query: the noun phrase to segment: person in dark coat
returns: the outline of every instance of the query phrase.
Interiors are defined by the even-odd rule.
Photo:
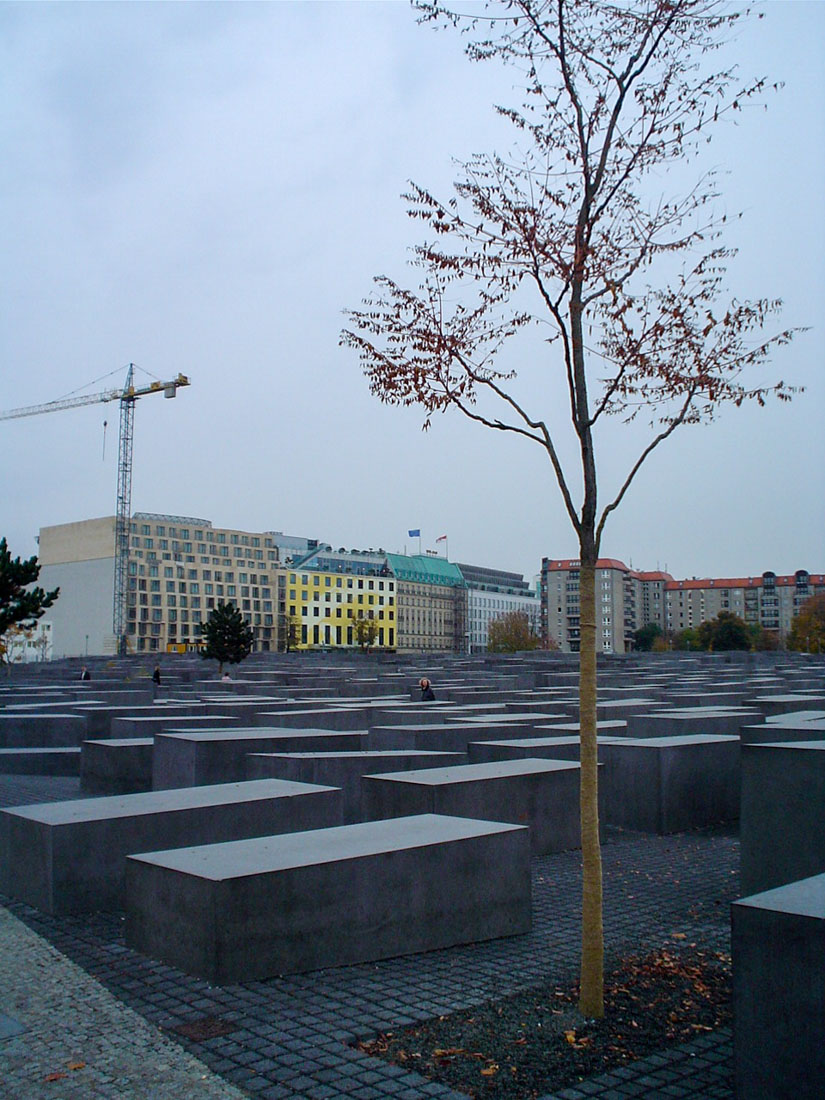
[[[435,696],[431,686],[430,680],[424,676],[419,682],[419,686],[421,690],[421,701],[435,701]]]
[[[160,685],[161,681],[161,673],[160,666],[156,665],[153,671],[152,676],[152,680],[155,685]]]
[[[89,681],[91,678],[91,676],[88,668],[84,665],[81,669],[81,673],[80,677],[81,681]]]

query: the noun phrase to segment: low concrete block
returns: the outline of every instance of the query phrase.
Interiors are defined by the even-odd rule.
[[[171,725],[175,717],[185,717],[197,714],[196,703],[170,703],[134,706],[86,705],[76,707],[74,712],[85,717],[86,725],[86,736],[91,739],[112,737],[111,723],[113,719],[119,717],[168,717]]]
[[[246,776],[246,758],[248,754],[258,752],[338,751],[357,751],[364,748],[366,731],[359,732],[255,727],[243,727],[229,730],[171,730],[156,737],[153,755],[153,786],[155,790],[244,780]]]
[[[237,728],[245,724],[245,717],[238,715],[233,716],[214,714],[203,714],[190,716],[164,715],[145,717],[117,717],[112,719],[110,726],[110,733],[113,738],[127,739],[131,738],[153,736],[170,729],[183,730]]]
[[[825,719],[800,720],[786,719],[784,715],[778,719],[757,725],[743,725],[740,729],[740,738],[743,744],[758,743],[794,742],[825,739]]]
[[[12,748],[0,749],[0,774],[42,775],[71,777],[78,776],[80,771],[81,751],[80,747],[63,747],[41,748]]]
[[[825,739],[787,743],[751,743],[742,745],[741,813],[740,826],[741,889],[746,896],[825,872]]]
[[[606,814],[608,824],[660,835],[736,820],[739,815],[740,749],[738,736],[695,736],[643,738],[610,738],[603,742],[600,751],[605,767]]]
[[[250,754],[246,758],[248,779],[275,777],[294,781],[327,785],[340,788],[343,793],[343,819],[345,824],[362,821],[361,777],[377,770],[401,771],[465,763],[464,753],[401,751],[376,752],[360,751],[327,753],[315,752]]]
[[[580,761],[580,738],[576,736],[557,736],[555,737],[535,737],[479,742],[471,742],[468,747],[469,763],[478,763],[529,758]],[[611,742],[611,738],[598,737],[597,748],[600,762],[604,762],[603,757],[602,746]]]
[[[426,815],[219,845],[142,854],[128,859],[126,939],[131,947],[214,983],[231,983],[391,957],[526,932],[531,927],[528,830],[505,824]]]
[[[17,807],[0,811],[0,891],[52,914],[122,907],[125,856],[139,851],[224,841],[340,824],[342,811],[341,791],[274,779],[268,780]]]
[[[822,709],[825,705],[825,694],[809,692],[793,692],[783,694],[761,695],[748,700],[749,705],[761,712],[766,718],[784,713],[798,711],[802,709]]]
[[[0,713],[0,748],[78,747],[85,736],[86,724],[83,718],[73,714],[50,713],[46,714],[32,713]]]
[[[825,873],[738,900],[732,906],[732,934],[735,1084],[737,1100],[820,1100],[825,1079]]]
[[[152,790],[152,761],[154,738],[150,737],[138,738],[134,737],[95,741],[91,740],[85,741],[81,747],[81,764],[80,769],[81,789],[87,793],[101,795],[114,795],[144,792]]]
[[[738,736],[740,726],[747,723],[758,722],[761,716],[760,712],[752,708],[725,708],[700,706],[691,708],[662,710],[642,715],[628,715],[627,735],[634,738],[669,737],[692,735],[707,735]]]
[[[524,759],[518,760],[365,776],[362,782],[363,813],[368,820],[387,819],[419,813],[436,813],[480,819],[503,820],[529,826],[532,854],[544,854],[578,847],[580,843],[579,797],[580,765],[572,761]]]
[[[463,723],[451,721],[443,724],[406,724],[374,726],[370,728],[367,741],[370,751],[438,751],[466,753],[469,742],[504,737],[509,727],[515,732],[525,729],[521,723],[514,723],[511,727],[497,723],[486,725],[476,722]]]

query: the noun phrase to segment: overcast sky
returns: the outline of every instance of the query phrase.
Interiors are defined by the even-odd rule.
[[[89,393],[122,384],[129,361],[162,380],[184,372],[193,382],[174,402],[148,396],[136,408],[132,509],[204,517],[221,526],[305,535],[350,548],[417,549],[407,530],[421,527],[424,549],[447,533],[451,559],[536,574],[542,556],[575,557],[578,549],[545,456],[535,445],[489,432],[448,413],[423,434],[418,411],[387,408],[370,395],[354,354],[337,346],[345,308],[357,307],[377,273],[403,277],[407,249],[421,237],[399,196],[410,178],[448,198],[454,158],[511,147],[512,135],[490,105],[514,100],[512,72],[467,62],[458,37],[419,26],[406,3],[284,3],[270,4],[62,3],[0,4],[0,220],[3,258],[0,291],[0,410],[53,400],[88,385]],[[825,79],[825,4],[776,1],[729,48],[742,72],[785,82],[766,112],[748,112],[712,146],[715,162],[726,169],[725,208],[745,215],[729,240],[741,250],[730,277],[734,295],[784,298],[783,324],[812,326],[765,369],[765,376],[808,388],[793,404],[724,412],[712,427],[682,429],[662,449],[607,525],[601,552],[641,569],[666,568],[677,577],[825,571]],[[118,408],[114,402],[3,423],[0,528],[15,553],[32,554],[38,528],[115,512]],[[605,487],[623,470],[638,440],[613,434],[599,456]]]

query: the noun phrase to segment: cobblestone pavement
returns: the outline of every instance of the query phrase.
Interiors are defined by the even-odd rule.
[[[244,1096],[206,1068],[204,1064],[126,1006],[80,968],[0,906],[0,1010],[6,1018],[2,1034],[9,1035],[0,1042],[0,1095],[22,1100],[83,1100],[100,1097],[162,1098],[176,1096],[220,1100]]]
[[[94,914],[57,919],[3,898],[11,912],[82,969],[71,974],[93,976],[122,1004],[162,1032],[157,1049],[146,1046],[152,1057],[168,1062],[168,1035],[225,1081],[224,1092],[180,1091],[160,1085],[153,1092],[137,1079],[128,1087],[100,1084],[97,1092],[15,1092],[19,1098],[101,1096],[167,1099],[183,1096],[234,1096],[232,1086],[266,1100],[382,1100],[418,1100],[425,1097],[467,1100],[445,1087],[352,1049],[352,1041],[493,999],[548,979],[568,983],[578,973],[580,856],[572,852],[533,859],[533,930],[524,936],[420,955],[218,988],[129,950],[124,943],[122,914]],[[729,950],[729,904],[738,894],[738,841],[731,830],[717,829],[660,838],[610,831],[603,846],[605,930],[608,964],[625,953],[649,950],[681,934],[709,949]],[[552,1100],[687,1097],[705,1100],[732,1100],[731,1032],[721,1030],[560,1092]],[[0,777],[0,806],[78,796],[77,780]],[[199,1041],[182,1036],[173,1029],[208,1018],[224,1033]],[[28,963],[23,955],[9,963],[25,982]],[[0,1043],[0,1060],[7,1055],[10,1042],[25,1047],[26,1035]],[[67,1056],[89,1063],[87,1051],[73,1049]],[[73,1008],[60,1009],[60,1028],[65,1027]],[[123,1051],[128,1053],[131,1028],[123,1028]],[[0,987],[0,1012],[9,1012]],[[110,1039],[116,1049],[121,1030]]]

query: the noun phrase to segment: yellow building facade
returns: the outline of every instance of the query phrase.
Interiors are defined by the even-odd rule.
[[[298,569],[285,571],[284,598],[285,611],[283,629],[294,633],[291,648],[303,649],[324,648],[353,648],[359,645],[358,619],[374,625],[375,638],[370,648],[392,649],[396,647],[397,616],[396,601],[396,580],[390,576],[365,576],[323,571]],[[362,627],[361,634],[369,632]]]

